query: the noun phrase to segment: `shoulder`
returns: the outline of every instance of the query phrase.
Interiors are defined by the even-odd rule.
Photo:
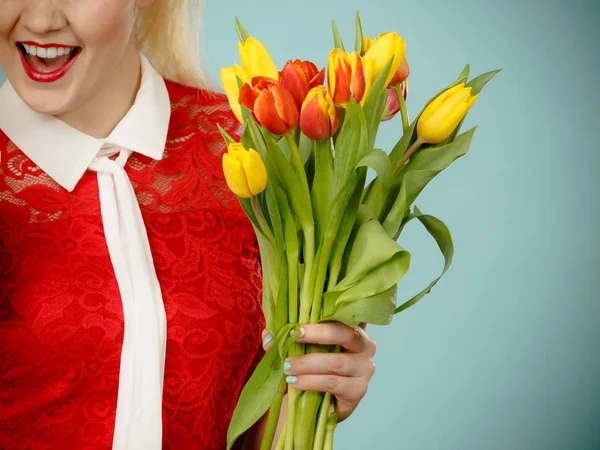
[[[157,169],[167,174],[186,174],[177,182],[181,187],[181,195],[185,196],[192,207],[206,207],[218,210],[225,210],[241,218],[245,223],[245,217],[234,195],[227,186],[222,167],[222,156],[227,151],[225,142],[218,128],[219,125],[236,140],[241,136],[242,126],[232,112],[226,96],[216,92],[191,87],[165,80],[171,103],[171,114],[168,135],[163,160]]]
[[[171,120],[169,130],[169,137],[175,139],[188,138],[192,137],[196,139],[223,141],[217,125],[219,125],[234,138],[239,138],[242,131],[242,127],[231,110],[226,95],[218,92],[183,85],[169,80],[165,80],[171,103]],[[221,150],[225,149],[224,142]]]

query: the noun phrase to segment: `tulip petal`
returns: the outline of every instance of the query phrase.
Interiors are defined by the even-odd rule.
[[[258,76],[263,76],[278,80],[279,76],[277,68],[263,43],[250,36],[244,43],[238,42],[238,48],[243,69],[248,75],[251,78]]]
[[[263,90],[256,100],[254,107],[254,112],[260,124],[276,135],[284,135],[289,131],[286,124],[279,115],[274,101],[272,92],[269,90]]]
[[[238,76],[234,68],[221,68],[220,74],[221,82],[223,86],[231,108],[237,119],[243,124],[243,121],[240,104],[238,99],[239,93],[238,80]]]
[[[309,84],[306,75],[301,66],[295,64],[289,61],[285,66],[281,73],[281,85],[291,93],[295,100],[298,108],[300,108],[309,90]]]
[[[296,104],[292,94],[287,90],[279,85],[274,85],[271,90],[272,92],[276,110],[279,116],[286,124],[289,132],[297,127],[299,119],[299,108]]]
[[[306,103],[301,112],[300,119],[300,126],[304,134],[309,138],[313,140],[321,140],[326,139],[331,136],[331,124],[329,116],[326,110],[321,109],[317,98],[314,98],[307,103]]]
[[[242,166],[241,161],[231,158],[227,153],[223,155],[222,164],[226,182],[230,190],[239,197],[244,198],[248,198],[252,197]]]
[[[266,187],[268,179],[266,168],[259,154],[254,149],[249,149],[245,162],[242,164],[246,177],[249,190],[253,195],[257,195],[263,191]]]
[[[362,59],[357,52],[353,52],[350,56],[351,74],[351,84],[350,88],[352,96],[357,103],[360,103],[364,96],[366,89],[366,84],[365,73],[363,64]]]

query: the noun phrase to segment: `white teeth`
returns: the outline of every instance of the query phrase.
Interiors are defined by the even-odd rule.
[[[57,47],[43,48],[31,45],[23,44],[24,47],[27,53],[32,56],[36,56],[42,58],[46,58],[50,59],[69,54],[69,53],[75,49],[75,47]]]

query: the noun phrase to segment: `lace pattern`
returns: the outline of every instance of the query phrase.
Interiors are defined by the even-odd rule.
[[[0,355],[0,449],[111,449],[123,328],[121,301],[103,232],[96,175],[88,171],[71,194],[58,185],[0,132]],[[163,449],[225,449],[227,427],[242,386],[262,355],[260,336],[264,323],[260,305],[261,287],[259,256],[252,228],[222,177],[221,156],[225,148],[216,123],[235,136],[241,132],[224,96],[190,88],[166,81],[173,108],[164,158],[158,161],[134,153],[125,166],[140,203],[167,312],[167,355],[163,402]]]

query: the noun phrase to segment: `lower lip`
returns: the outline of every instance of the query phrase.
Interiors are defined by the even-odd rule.
[[[36,82],[47,83],[55,82],[65,76],[69,70],[73,65],[81,52],[81,50],[66,64],[60,68],[54,71],[47,73],[39,72],[31,67],[20,49],[17,49],[20,55],[23,66],[25,71],[29,78]]]

